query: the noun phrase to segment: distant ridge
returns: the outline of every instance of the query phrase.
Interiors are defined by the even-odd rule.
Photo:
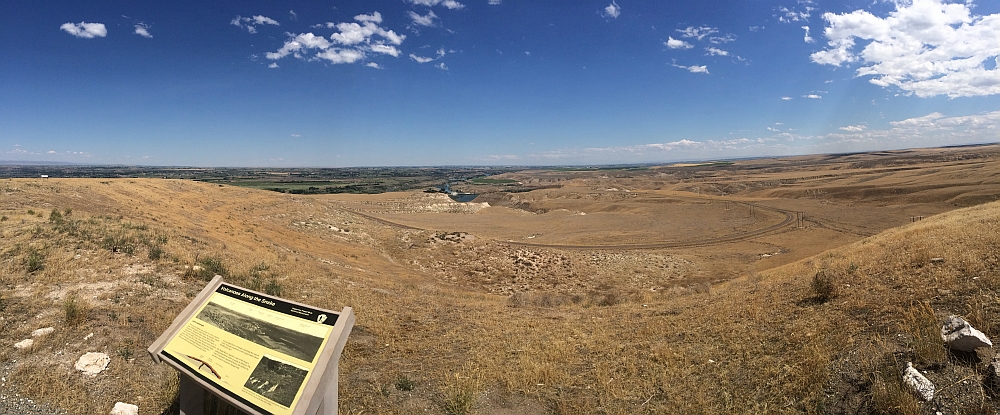
[[[27,165],[38,166],[63,166],[82,165],[77,163],[64,162],[46,161],[30,161],[8,160],[0,160],[0,166],[23,166]]]

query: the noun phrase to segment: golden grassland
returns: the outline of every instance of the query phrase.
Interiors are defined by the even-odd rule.
[[[144,351],[212,275],[190,269],[194,264],[225,275],[227,280],[325,308],[354,307],[358,321],[340,362],[340,410],[346,414],[397,413],[566,414],[589,413],[919,413],[935,408],[952,412],[993,412],[993,393],[981,384],[984,357],[947,354],[937,334],[939,321],[951,313],[962,315],[988,335],[997,335],[1000,246],[1000,205],[990,202],[908,223],[906,213],[945,211],[953,199],[893,201],[852,199],[851,203],[892,221],[857,221],[875,236],[866,237],[846,218],[834,218],[848,203],[834,199],[806,199],[804,185],[790,189],[753,187],[749,176],[737,198],[783,203],[760,192],[799,191],[788,203],[825,205],[807,229],[788,229],[767,237],[770,245],[747,241],[681,251],[575,251],[507,246],[484,230],[470,233],[403,228],[352,213],[353,205],[330,197],[307,197],[173,180],[7,180],[0,183],[0,366],[6,373],[5,387],[76,414],[107,413],[116,401],[136,403],[144,415],[168,412],[178,389],[174,371],[153,364]],[[910,360],[939,386],[938,399],[923,405],[900,389],[896,372]],[[672,180],[658,190],[648,181],[640,187],[633,178],[567,178],[595,189],[632,185],[662,194],[695,197],[689,179]],[[89,379],[72,369],[73,362],[86,351],[104,351],[113,357],[108,371]],[[743,261],[733,279],[733,269],[700,279],[686,278],[700,270],[712,274],[711,252]],[[784,259],[724,255],[727,249],[765,252],[776,245],[791,251]],[[57,329],[27,350],[15,350],[12,344],[49,325]],[[551,203],[532,191],[531,203],[564,207],[566,195]],[[886,203],[882,211],[864,203]],[[984,184],[970,192],[986,194]]]

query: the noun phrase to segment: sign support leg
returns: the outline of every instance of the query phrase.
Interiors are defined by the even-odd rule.
[[[179,391],[179,403],[180,415],[204,415],[204,397],[205,391],[195,382],[187,376],[183,375],[179,375],[180,380]]]
[[[326,389],[323,393],[323,399],[318,408],[316,415],[338,415],[338,390],[339,368],[335,366],[332,370],[332,375]]]

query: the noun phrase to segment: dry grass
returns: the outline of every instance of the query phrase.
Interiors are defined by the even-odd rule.
[[[513,413],[645,413],[821,413],[837,406],[826,393],[852,363],[870,386],[861,392],[873,409],[907,413],[913,405],[898,388],[899,355],[922,366],[943,365],[930,375],[947,385],[961,379],[947,377],[972,367],[945,352],[933,328],[947,313],[961,314],[989,335],[995,335],[1000,262],[1000,205],[983,205],[914,223],[802,261],[719,284],[662,279],[676,268],[648,269],[641,267],[599,275],[607,285],[589,282],[590,255],[541,251],[509,253],[538,265],[532,273],[510,269],[511,283],[533,284],[528,291],[498,296],[484,287],[446,282],[451,276],[429,261],[413,266],[412,258],[443,260],[472,245],[428,243],[435,233],[399,230],[351,214],[324,200],[175,181],[23,181],[3,188],[0,257],[0,284],[5,316],[25,316],[0,321],[0,359],[18,361],[9,377],[21,392],[76,413],[106,413],[116,400],[138,403],[143,413],[157,413],[170,406],[177,389],[175,374],[163,365],[154,366],[142,352],[212,275],[325,308],[353,307],[359,319],[340,363],[342,413],[488,413],[509,401]],[[71,368],[81,353],[97,350],[113,356],[108,372],[86,380]],[[12,352],[12,343],[47,325],[58,330],[28,352]],[[579,276],[588,286],[540,289],[546,272]],[[813,281],[820,270],[831,275],[829,301],[817,303]],[[74,293],[85,318],[71,325],[66,305]],[[28,272],[29,247],[45,253],[44,268]],[[959,384],[943,391],[943,400],[969,391]],[[600,265],[618,260],[610,254],[597,259]],[[690,267],[676,257],[662,264]],[[72,194],[87,195],[85,204]]]

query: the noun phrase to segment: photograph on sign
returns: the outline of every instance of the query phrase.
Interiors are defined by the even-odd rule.
[[[284,362],[270,356],[263,356],[244,386],[266,398],[289,407],[309,371]]]
[[[325,339],[255,318],[213,302],[209,302],[198,315],[197,318],[222,330],[269,349],[278,351],[301,360],[311,362]]]
[[[171,361],[186,367],[202,381],[215,385],[235,399],[263,414],[282,415],[290,414],[301,394],[303,386],[314,371],[318,353],[328,341],[336,317],[323,312],[247,291],[235,286],[221,285],[164,346],[162,354]]]

